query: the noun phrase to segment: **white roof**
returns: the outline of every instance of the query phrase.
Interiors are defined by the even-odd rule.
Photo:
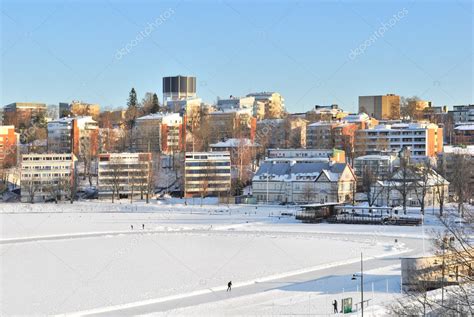
[[[455,127],[455,130],[459,130],[466,131],[474,130],[474,125],[470,124],[472,125],[462,125]]]
[[[353,122],[364,122],[370,120],[370,116],[365,113],[361,113],[359,114],[349,114],[348,116],[344,117],[344,121],[352,123]]]
[[[308,127],[325,126],[330,126],[335,124],[339,124],[340,122],[323,121],[319,121],[308,125]]]
[[[148,115],[137,118],[137,120],[155,120],[162,119],[168,117],[180,117],[179,113],[155,113],[151,114],[148,114]]]
[[[232,148],[237,147],[241,145],[248,146],[258,146],[258,145],[247,138],[239,139],[235,138],[231,138],[214,144],[209,145],[212,147],[220,147],[225,148],[230,147]]]
[[[394,158],[393,156],[387,155],[364,155],[366,156],[361,156],[354,159],[356,160],[390,160]]]
[[[474,155],[474,145],[469,145],[465,147],[461,147],[455,146],[447,145],[443,147],[443,152],[446,153],[452,153],[467,154]]]

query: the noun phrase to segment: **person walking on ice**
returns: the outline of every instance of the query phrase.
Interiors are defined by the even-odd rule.
[[[232,283],[230,280],[227,285],[228,285],[227,292],[231,291]]]
[[[337,308],[338,305],[337,300],[335,300],[333,301],[334,313],[336,313],[337,315],[338,311],[338,306]]]

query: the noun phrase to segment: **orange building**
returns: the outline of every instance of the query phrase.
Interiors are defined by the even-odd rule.
[[[15,166],[17,164],[18,142],[19,142],[17,133],[15,133],[15,128],[11,125],[9,126],[0,126],[0,168]]]

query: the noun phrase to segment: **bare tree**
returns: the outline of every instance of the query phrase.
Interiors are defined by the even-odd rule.
[[[419,119],[422,115],[418,110],[416,106],[417,102],[420,101],[420,98],[416,96],[412,96],[414,97],[402,97],[401,100],[401,117],[404,119],[408,119],[415,120]]]
[[[92,177],[90,169],[91,169],[92,155],[93,152],[91,147],[92,147],[91,141],[90,137],[81,137],[80,142],[80,153],[79,157],[83,164],[83,181],[87,178],[89,182],[89,186],[92,186]]]
[[[390,311],[397,316],[426,316],[429,311],[434,308],[433,300],[429,298],[428,292],[432,289],[430,283],[426,281],[429,280],[428,274],[424,276],[424,279],[417,281],[415,285],[411,285],[411,289],[403,291],[404,295],[400,298],[398,298],[394,304],[390,305]]]
[[[438,159],[436,171],[435,176],[435,186],[433,195],[435,195],[439,205],[439,212],[441,217],[443,216],[444,210],[445,200],[446,194],[445,190],[446,186],[446,178],[445,180],[446,174],[445,162],[444,157],[442,159]]]
[[[456,280],[458,286],[450,288],[448,297],[445,300],[444,281],[442,287],[442,295],[441,302],[437,301],[442,315],[463,316],[474,316],[474,294],[473,290],[474,276],[473,272],[474,266],[474,247],[472,237],[472,233],[474,229],[474,214],[472,209],[467,209],[464,214],[464,220],[461,224],[455,218],[447,216],[440,218],[444,227],[444,231],[436,233],[434,239],[434,245],[436,253],[443,256],[442,281],[447,276]]]
[[[400,109],[400,104],[398,103],[391,103],[390,106],[390,119],[391,119],[395,120],[400,119],[401,112]]]
[[[458,211],[462,218],[464,211],[464,203],[468,201],[471,197],[471,188],[469,184],[474,172],[472,168],[472,164],[468,156],[460,153],[455,153],[453,156],[453,166],[454,166],[452,175],[451,184],[453,187],[455,195],[455,200],[458,205]]]
[[[433,248],[437,257],[431,266],[419,271],[419,275],[409,289],[404,289],[405,295],[390,307],[393,314],[400,316],[474,316],[474,295],[473,288],[474,276],[473,272],[474,256],[472,234],[474,227],[473,210],[466,210],[464,221],[462,225],[451,215],[445,215],[440,218],[444,230],[433,231]],[[440,287],[441,299],[438,294],[428,293],[436,287]],[[449,281],[454,285],[449,288],[449,292],[445,288],[445,281]]]
[[[52,199],[57,203],[60,198],[63,191],[63,187],[62,180],[60,179],[54,179],[50,181],[50,183],[46,186],[44,187],[45,191],[49,194],[50,198]]]
[[[75,198],[76,198],[77,191],[79,178],[77,174],[77,170],[73,169],[72,171],[71,169],[71,174],[63,177],[59,180],[61,190],[64,194],[69,200],[71,204],[73,203]]]
[[[133,173],[128,173],[128,181],[130,193],[130,203],[132,204],[133,202],[133,198],[134,194],[135,184],[137,177],[137,176],[134,171]]]
[[[154,187],[155,181],[155,172],[153,166],[153,161],[149,163],[149,168],[147,177],[146,192],[146,203],[150,203],[149,202],[150,195],[153,195],[154,193],[155,185]]]
[[[314,183],[306,183],[303,188],[303,192],[302,193],[303,197],[306,202],[306,203],[310,203],[315,194]]]
[[[362,183],[361,181],[362,189],[367,197],[367,201],[370,207],[372,207],[383,192],[384,190],[383,186],[377,186],[377,182],[381,179],[380,166],[378,163],[374,168],[370,168],[366,165],[362,174]]]
[[[409,158],[404,155],[400,158],[400,167],[395,174],[395,177],[392,177],[392,179],[394,186],[393,186],[396,191],[398,191],[402,199],[403,211],[405,215],[407,212],[407,204],[408,196],[413,187],[413,181],[412,177],[413,175],[411,166],[409,160]]]
[[[39,191],[40,187],[37,181],[31,179],[21,183],[22,188],[21,190],[26,192],[30,203],[34,203],[34,199],[37,192]]]
[[[420,211],[423,216],[425,213],[425,202],[426,198],[429,188],[429,183],[431,178],[433,174],[429,165],[425,163],[423,165],[413,169],[416,180],[414,180],[414,185],[413,187],[418,201],[420,205]]]
[[[202,208],[203,202],[204,197],[206,197],[208,192],[209,186],[208,178],[206,177],[202,184],[200,196],[201,196],[200,205]]]

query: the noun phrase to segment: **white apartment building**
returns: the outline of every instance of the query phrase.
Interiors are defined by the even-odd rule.
[[[185,158],[185,197],[195,197],[218,196],[222,197],[230,195],[231,183],[231,159],[229,151],[223,151],[221,152],[187,152]]]
[[[364,155],[366,156],[361,156],[354,159],[354,169],[355,175],[359,178],[364,175],[364,171],[368,169],[376,176],[383,178],[390,176],[394,170],[395,166],[399,165],[399,160],[397,156],[391,155]]]
[[[227,99],[218,99],[217,104],[217,108],[220,110],[224,110],[222,111],[233,109],[252,109],[254,108],[255,98],[253,97],[235,97],[231,96]]]
[[[357,130],[355,136],[355,148],[356,156],[371,154],[376,154],[386,152],[399,152],[405,148],[409,148],[412,160],[423,160],[429,157],[433,157],[442,152],[443,148],[443,129],[432,123],[399,123],[391,125],[379,125],[372,129],[367,129]]]
[[[306,149],[302,148],[290,149],[280,149],[267,149],[267,157],[270,158],[318,158],[325,159],[329,160],[329,159],[333,154],[333,149]]]
[[[73,153],[65,153],[61,154],[23,154],[21,162],[21,202],[39,202],[51,199],[69,199],[72,192],[71,188],[74,186],[74,177],[76,158]]]
[[[282,162],[267,161],[262,164],[252,180],[252,192],[257,201],[263,203],[296,203],[300,204],[315,203],[325,203],[332,202],[339,203],[352,201],[356,179],[352,170],[348,164],[342,163],[314,162]]]
[[[99,197],[108,197],[112,196],[116,198],[125,198],[138,195],[142,195],[149,189],[151,180],[150,176],[152,163],[151,157],[151,153],[106,153],[99,154],[98,173],[98,185]]]
[[[458,106],[453,106],[453,110],[448,112],[450,113],[453,119],[453,122],[457,123],[460,122],[474,122],[474,105],[456,105]]]

